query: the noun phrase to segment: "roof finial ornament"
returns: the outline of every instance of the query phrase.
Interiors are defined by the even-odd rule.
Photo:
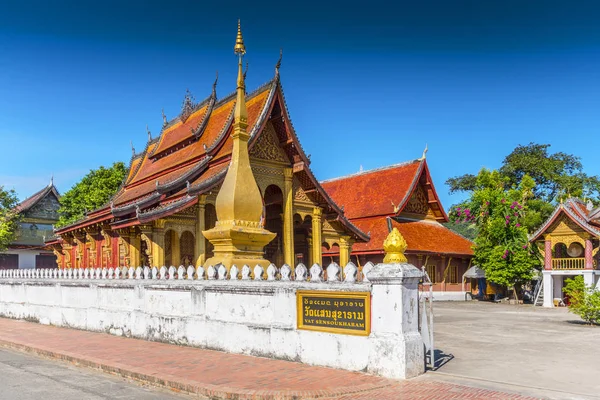
[[[53,186],[54,184],[54,177],[52,173],[49,186]]]
[[[276,64],[275,68],[275,72],[278,77],[279,74],[279,70],[281,66],[282,56],[282,48],[280,48],[280,53],[279,58]]]
[[[132,157],[134,157],[136,153],[135,154],[135,149],[131,140],[130,143],[132,151]]]
[[[591,210],[595,207],[594,206],[591,200],[589,198],[587,201],[586,208],[589,211],[593,211]]]
[[[194,102],[195,100],[193,96],[188,88],[187,90],[186,88],[186,95],[185,95],[182,107],[181,118],[182,122],[185,122],[189,117],[192,113],[194,108]]]
[[[149,129],[148,125],[146,125],[146,128],[148,136],[148,140],[149,142],[152,141],[152,135],[150,130]]]
[[[165,114],[164,109],[165,108],[161,109],[163,122],[163,127],[167,125],[168,124],[166,115]]]
[[[248,72],[249,64],[247,60],[246,65],[246,66],[243,76],[245,82],[246,78]]]
[[[219,78],[218,71],[217,69],[215,80],[213,84],[213,89],[212,94],[216,99],[216,89],[218,81],[218,76]]]
[[[428,151],[428,146],[426,143],[426,146],[422,154],[421,158],[419,158],[419,161],[422,161],[426,159],[426,154]]]

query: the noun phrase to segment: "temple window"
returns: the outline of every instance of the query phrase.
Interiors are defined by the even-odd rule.
[[[437,271],[437,266],[434,264],[430,264],[426,265],[426,270],[429,277],[432,283],[436,283],[438,282]]]
[[[448,268],[448,276],[447,283],[453,284],[457,284],[459,283],[458,274],[458,266],[456,265],[450,265]]]

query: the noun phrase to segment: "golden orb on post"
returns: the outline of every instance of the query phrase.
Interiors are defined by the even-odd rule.
[[[387,237],[383,243],[383,245],[385,256],[383,262],[386,263],[406,263],[407,259],[404,253],[407,248],[407,244],[404,238],[400,233],[397,228],[394,227]]]

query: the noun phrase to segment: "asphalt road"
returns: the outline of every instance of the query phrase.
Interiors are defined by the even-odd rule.
[[[527,305],[511,305],[482,302],[434,302],[434,317],[435,347],[444,354],[439,361],[448,361],[438,369],[439,374],[433,373],[436,378],[443,378],[453,383],[462,383],[500,390],[512,389],[522,394],[551,399],[600,399],[600,383],[598,361],[598,351],[600,343],[600,327],[594,327],[583,324],[578,316],[572,314],[565,308],[549,309]]]
[[[49,360],[23,353],[4,349],[0,349],[0,400],[75,400],[125,399],[148,400],[182,400],[190,397],[176,394],[159,388],[142,386],[108,374],[90,369],[76,367],[64,362]]]

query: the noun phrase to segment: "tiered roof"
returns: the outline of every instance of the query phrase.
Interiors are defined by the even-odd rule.
[[[536,232],[531,235],[530,241],[532,242],[540,239],[543,234],[551,227],[554,222],[558,220],[560,216],[564,215],[571,220],[585,231],[596,237],[600,237],[600,207],[594,208],[591,203],[587,204],[581,200],[576,198],[569,198],[563,203],[559,204],[551,215],[547,220]]]
[[[219,185],[225,177],[232,151],[231,134],[235,101],[235,93],[218,100],[214,86],[212,94],[200,103],[194,104],[189,93],[185,98],[181,115],[165,124],[159,137],[149,140],[143,152],[132,156],[128,174],[120,189],[108,204],[90,213],[82,220],[60,229],[57,233],[62,234],[94,224],[109,224],[114,229],[145,223],[175,213],[193,205],[198,201],[198,194],[206,192]],[[308,158],[302,149],[289,118],[277,69],[275,78],[245,97],[248,115],[248,131],[251,137],[249,144],[250,151],[269,120],[273,124],[281,147],[291,161],[294,172],[308,196],[317,204],[322,207],[328,218],[335,218],[359,241],[367,241],[368,237],[346,219],[343,212],[324,191],[310,170]]]
[[[353,254],[383,254],[383,242],[388,234],[387,216],[392,218],[392,222],[406,239],[409,252],[449,254],[450,255],[472,255],[472,242],[442,225],[448,219],[432,182],[426,160],[423,156],[416,160],[351,175],[322,182],[324,188],[338,205],[343,206],[347,217],[361,230],[370,234],[371,240],[366,243],[355,243],[352,250]],[[426,218],[419,218],[406,211],[410,199],[419,188],[423,190],[431,214]]]

